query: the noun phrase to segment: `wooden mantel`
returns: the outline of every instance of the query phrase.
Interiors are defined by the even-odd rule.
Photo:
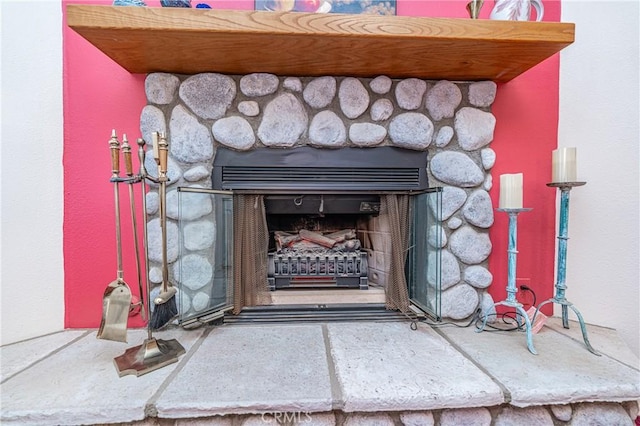
[[[463,81],[491,80],[505,83],[545,60],[573,42],[575,27],[572,23],[527,22],[365,15],[324,14],[314,13],[214,10],[201,9],[67,5],[67,23],[71,28],[131,73],[168,72],[182,74],[216,72],[241,75],[256,72],[266,72],[284,76],[319,76],[323,75],[369,77],[384,75],[395,78],[445,79]]]

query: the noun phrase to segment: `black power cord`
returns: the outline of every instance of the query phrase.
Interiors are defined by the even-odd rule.
[[[484,327],[488,331],[524,331],[525,322],[521,315],[516,311],[508,311],[501,314],[496,314],[488,315],[488,317],[495,316],[502,320],[503,323],[510,327],[499,327],[487,322]],[[433,327],[450,326],[454,326],[462,328],[470,327],[473,323],[477,329],[481,329],[484,319],[481,308],[477,308],[468,323],[444,322],[433,322],[423,319],[419,321]],[[529,306],[536,306],[537,298],[535,292],[529,287],[521,284],[520,289],[531,293],[534,301]]]

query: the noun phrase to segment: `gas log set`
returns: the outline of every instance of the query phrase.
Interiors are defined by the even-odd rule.
[[[352,287],[363,289],[368,289],[367,268],[367,253],[361,250],[361,241],[356,238],[356,231],[352,229],[346,229],[335,232],[324,233],[302,229],[296,234],[280,231],[274,231],[276,250],[269,253],[268,268],[268,280],[270,289],[274,290],[283,288]]]

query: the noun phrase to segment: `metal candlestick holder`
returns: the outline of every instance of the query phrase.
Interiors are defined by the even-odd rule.
[[[517,302],[516,295],[517,290],[516,281],[517,245],[517,217],[519,213],[524,212],[531,211],[533,208],[498,208],[497,211],[509,213],[509,233],[508,256],[508,283],[506,288],[507,294],[507,298],[500,302],[494,303],[494,306],[502,305],[513,308],[521,315],[524,320],[525,329],[526,333],[528,350],[533,354],[538,354],[533,345],[531,326],[531,322],[527,314],[524,310],[521,303]],[[476,332],[480,332],[484,330],[489,315],[485,313],[482,326]],[[515,317],[519,327],[523,325],[518,321],[518,316]]]
[[[588,339],[586,327],[582,316],[577,308],[565,298],[566,284],[566,260],[568,233],[569,199],[570,190],[574,187],[586,185],[586,182],[553,182],[546,185],[550,187],[559,188],[561,192],[561,197],[559,227],[558,243],[556,283],[555,286],[555,296],[543,302],[537,307],[536,314],[539,312],[541,307],[549,303],[556,303],[562,305],[562,323],[564,328],[569,329],[568,314],[568,308],[571,308],[575,313],[577,317],[582,331],[583,339],[588,350],[595,355],[601,356],[591,345]]]

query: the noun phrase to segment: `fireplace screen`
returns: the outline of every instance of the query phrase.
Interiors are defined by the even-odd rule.
[[[173,281],[179,288],[178,298],[181,324],[185,326],[209,322],[232,310],[237,313],[245,306],[270,304],[270,291],[295,287],[305,288],[352,287],[366,291],[372,271],[368,264],[368,257],[386,247],[391,248],[384,262],[390,264],[385,289],[387,308],[407,312],[410,302],[436,319],[440,319],[440,241],[441,191],[437,188],[419,194],[353,195],[327,196],[326,210],[350,208],[356,198],[363,206],[364,214],[279,214],[289,200],[300,207],[304,204],[298,197],[277,197],[195,188],[178,188],[179,255],[173,270]],[[309,202],[305,208],[316,209],[318,196],[323,204],[323,196],[308,195]],[[380,238],[382,229],[387,229],[388,239]],[[341,207],[332,206],[332,201],[340,201]],[[378,222],[388,222],[381,228]]]

